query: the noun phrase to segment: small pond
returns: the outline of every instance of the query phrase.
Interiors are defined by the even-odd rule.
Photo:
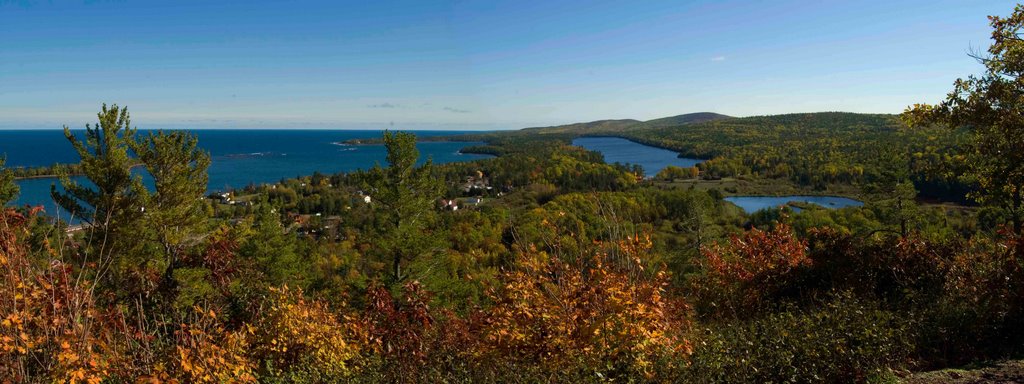
[[[748,213],[756,212],[763,209],[782,206],[790,202],[801,202],[814,204],[831,209],[835,209],[853,206],[863,206],[863,203],[857,200],[836,196],[818,196],[793,195],[789,196],[738,196],[726,197],[725,200],[734,203]]]

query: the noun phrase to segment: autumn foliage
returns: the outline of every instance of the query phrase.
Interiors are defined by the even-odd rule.
[[[517,250],[514,262],[488,284],[483,302],[462,312],[436,306],[433,295],[416,279],[392,288],[373,282],[356,301],[343,296],[324,300],[293,286],[244,288],[254,273],[236,257],[238,238],[228,227],[217,231],[185,261],[210,270],[205,279],[221,298],[193,306],[182,312],[146,312],[144,301],[107,304],[90,277],[93,265],[76,266],[61,262],[61,244],[42,243],[41,250],[29,250],[32,214],[6,210],[0,228],[0,311],[0,373],[11,382],[82,382],[129,381],[152,383],[294,382],[368,381],[373,382],[504,381],[769,381],[816,377],[839,381],[863,381],[886,375],[885,367],[941,365],[1008,353],[1006,340],[1024,340],[1015,319],[1024,314],[1021,259],[1017,253],[1019,239],[1010,231],[998,239],[936,242],[917,235],[863,237],[817,228],[801,239],[784,223],[766,231],[753,229],[704,248],[684,286],[673,286],[668,271],[648,266],[653,242],[648,234],[633,233],[619,240],[595,241],[567,258],[529,246]]]
[[[658,272],[651,276],[636,273],[634,269],[607,264],[603,254],[570,262],[533,250],[521,254],[516,267],[503,274],[499,285],[489,290],[488,297],[492,304],[488,308],[474,310],[462,317],[446,310],[432,311],[427,304],[429,298],[417,282],[406,284],[398,298],[381,287],[371,289],[366,318],[371,348],[384,360],[384,378],[401,371],[398,381],[416,377],[438,380],[448,374],[466,375],[483,380],[495,380],[516,371],[519,377],[574,378],[654,377],[672,367],[689,353],[690,346],[683,336],[687,328],[687,305],[669,293],[666,273]],[[622,244],[622,252],[639,252],[639,247],[628,248],[630,241]]]
[[[702,257],[698,262],[703,273],[691,281],[700,312],[714,316],[745,316],[772,303],[772,299],[785,294],[799,276],[800,269],[812,265],[807,253],[807,244],[794,235],[791,228],[783,223],[771,230],[766,231],[755,228],[740,235],[733,235],[727,244],[714,245],[704,250]]]
[[[685,356],[690,347],[681,336],[686,324],[681,314],[687,308],[667,295],[667,278],[662,272],[649,279],[634,279],[627,273],[607,265],[598,257],[588,260],[590,265],[586,268],[556,259],[548,261],[536,257],[523,262],[519,269],[508,274],[503,285],[493,295],[495,305],[489,314],[486,332],[487,352],[508,358],[519,359],[554,370],[564,367],[603,367],[608,375],[629,373],[651,375],[659,361]]]
[[[175,331],[175,354],[172,360],[172,370],[181,381],[193,383],[256,382],[256,361],[249,357],[248,352],[252,331],[248,327],[234,331],[226,330],[214,311],[206,312],[196,307],[196,313],[190,322],[181,324],[179,329]],[[158,368],[154,375],[146,377],[158,382],[160,378],[169,379],[169,375]]]
[[[0,269],[3,276],[0,283],[0,375],[14,382],[24,382],[44,374],[55,381],[97,383],[113,374],[117,350],[112,344],[117,335],[105,323],[107,314],[96,306],[88,281],[80,280],[69,265],[56,260],[41,266],[33,265],[28,257],[28,250],[23,238],[28,235],[26,226],[31,217],[8,209],[0,213]]]
[[[669,291],[665,272],[646,273],[639,265],[609,264],[609,253],[569,262],[536,251],[524,252],[516,266],[503,274],[499,284],[488,291],[490,305],[461,314],[430,307],[431,295],[415,280],[404,285],[397,296],[379,284],[367,290],[365,309],[338,308],[307,296],[300,288],[268,288],[247,322],[228,322],[222,308],[196,306],[176,319],[142,313],[128,306],[98,307],[93,283],[70,266],[57,261],[41,266],[31,263],[25,239],[29,217],[9,210],[4,213],[0,242],[5,277],[2,281],[2,374],[17,381],[99,382],[110,379],[178,383],[253,382],[263,380],[322,382],[358,377],[392,381],[417,381],[457,374],[495,381],[520,367],[535,377],[559,377],[569,371],[580,377],[654,377],[687,356],[691,347],[683,336],[687,328],[687,306]],[[224,292],[238,275],[232,272],[235,247],[227,234],[212,235],[201,262],[210,266],[212,283]],[[649,238],[632,238],[617,244],[616,260],[637,260],[650,246]]]
[[[271,288],[267,302],[259,312],[261,316],[254,324],[244,327],[253,337],[254,342],[251,354],[259,361],[264,361],[268,375],[289,377],[293,379],[301,378],[314,381],[345,377],[352,372],[352,363],[360,352],[360,341],[364,339],[361,328],[355,319],[332,310],[324,302],[306,299],[301,290],[285,287]]]

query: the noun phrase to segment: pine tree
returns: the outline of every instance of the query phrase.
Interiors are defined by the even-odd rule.
[[[299,257],[299,253],[297,249],[297,239],[294,233],[282,226],[280,218],[266,201],[261,201],[255,206],[257,207],[251,232],[239,250],[239,255],[253,261],[264,274],[265,283],[272,286],[284,284],[296,285],[305,275],[304,270],[305,266]]]
[[[443,183],[433,175],[432,161],[428,160],[421,166],[416,166],[419,155],[414,134],[403,132],[390,132],[386,131],[383,136],[383,141],[387,149],[388,168],[382,168],[378,165],[369,172],[368,188],[371,193],[372,200],[380,223],[375,244],[388,255],[391,265],[391,281],[396,284],[407,278],[409,273],[403,271],[403,265],[419,256],[430,253],[437,243],[436,238],[426,230],[436,217],[434,206],[436,200],[441,197]]]
[[[909,156],[899,149],[894,148],[881,151],[878,155],[880,159],[884,159],[885,166],[879,167],[879,172],[870,183],[863,185],[862,191],[872,197],[869,205],[874,207],[880,214],[879,220],[888,227],[876,229],[872,232],[890,232],[897,231],[900,236],[906,237],[912,229],[920,224],[920,210],[916,202],[918,192],[911,179],[912,171]]]
[[[148,199],[145,209],[143,221],[144,225],[155,238],[153,240],[162,248],[164,259],[164,272],[161,284],[167,290],[173,282],[174,270],[190,241],[195,241],[209,215],[206,211],[207,206],[202,198],[207,188],[208,176],[207,170],[211,162],[210,155],[198,148],[198,141],[196,137],[185,132],[175,132],[167,133],[160,131],[128,142],[131,148],[153,178],[156,192]]]
[[[4,167],[6,161],[6,157],[0,157],[0,209],[15,198],[19,192],[19,188],[17,184],[14,183],[14,176],[12,172]]]
[[[64,134],[80,157],[80,168],[89,183],[81,184],[71,179],[66,169],[59,169],[58,175],[65,192],[58,192],[55,185],[51,187],[51,193],[55,201],[63,208],[93,227],[92,234],[101,236],[100,241],[105,245],[114,241],[134,224],[141,216],[147,192],[139,176],[132,176],[131,169],[134,163],[129,154],[129,143],[133,138],[136,130],[130,126],[130,118],[127,108],[118,108],[116,104],[109,108],[104,104],[98,116],[99,122],[95,125],[87,125],[84,140],[77,138],[66,125]]]

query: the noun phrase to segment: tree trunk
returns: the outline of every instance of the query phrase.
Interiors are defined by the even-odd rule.
[[[176,300],[176,295],[177,285],[173,275],[176,268],[177,257],[174,248],[170,245],[164,242],[164,249],[166,257],[166,266],[158,287],[159,294],[161,294],[168,304]]]
[[[903,201],[902,197],[897,200],[897,211],[900,217],[900,231],[901,237],[907,237],[907,221],[904,215]]]
[[[401,260],[401,252],[396,251],[393,257],[393,277],[396,284],[402,280],[401,272],[401,268],[400,264]]]
[[[1024,258],[1024,231],[1024,218],[1021,217],[1021,193],[1019,188],[1013,194],[1011,205],[1011,218],[1013,226],[1014,235],[1016,238],[1015,257],[1020,258]]]

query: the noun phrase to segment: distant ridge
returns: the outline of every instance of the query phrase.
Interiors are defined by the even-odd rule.
[[[568,133],[579,135],[601,134],[622,132],[635,129],[695,124],[726,119],[730,119],[734,117],[711,112],[697,112],[643,121],[632,119],[611,119],[554,126],[523,128],[518,132],[540,134],[564,134]]]
[[[690,113],[656,119],[645,121],[644,124],[650,126],[669,126],[690,124],[706,122],[733,118],[733,117],[726,115],[710,112],[698,112],[696,113]]]
[[[616,120],[601,120],[589,122],[568,124],[556,126],[523,128],[519,131],[525,132],[549,134],[566,133],[585,133],[597,131],[612,131],[619,130],[642,123],[641,121],[632,119],[618,119]]]
[[[452,135],[422,138],[426,141],[462,141],[487,143],[463,149],[468,153],[482,153],[500,155],[506,150],[498,150],[497,143],[520,140],[558,140],[568,144],[573,139],[581,137],[617,137],[643,144],[679,152],[686,157],[710,159],[741,148],[757,148],[761,153],[775,147],[785,147],[793,142],[809,142],[842,138],[846,140],[891,140],[890,135],[898,131],[901,124],[897,116],[890,114],[870,114],[843,112],[800,113],[743,117],[735,117],[709,112],[698,112],[643,121],[631,119],[605,120],[545,127],[536,127],[507,131],[495,131],[476,134]],[[766,143],[772,143],[768,148],[762,146]]]

